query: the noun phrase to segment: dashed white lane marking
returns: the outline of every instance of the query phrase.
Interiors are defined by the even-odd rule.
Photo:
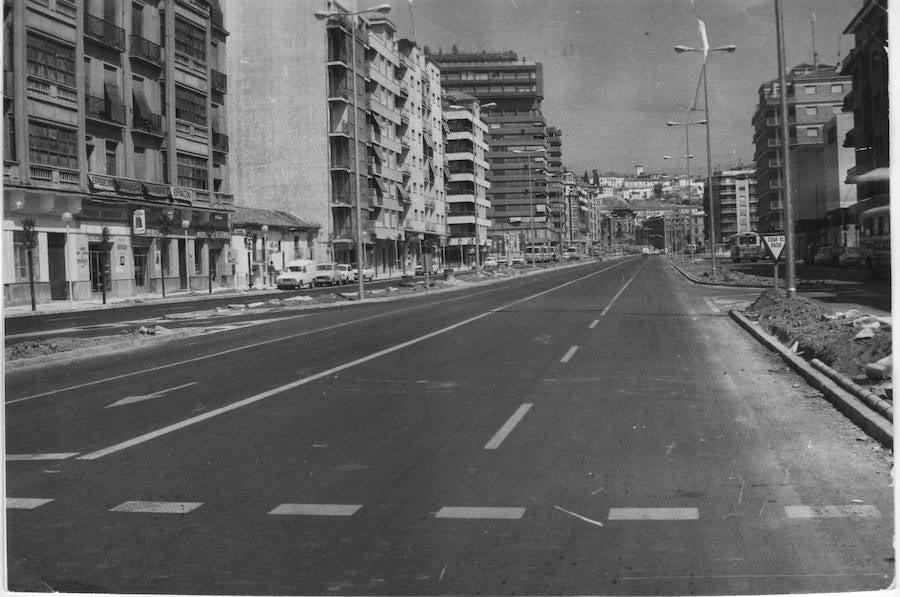
[[[716,313],[720,313],[721,311],[715,303],[708,297],[702,297],[704,301],[712,312]]]
[[[697,508],[681,508],[676,507],[672,508],[611,508],[608,515],[609,520],[697,520],[699,516]]]
[[[616,301],[640,272],[643,269],[644,265],[642,265],[633,276],[629,279],[612,299],[608,305],[604,309],[599,316],[604,317]]]
[[[295,515],[318,516],[341,516],[346,517],[351,516],[357,512],[363,505],[339,504],[308,504],[286,503],[278,506],[268,513],[271,515]]]
[[[512,520],[521,519],[524,515],[526,509],[517,507],[443,507],[435,514],[435,518],[472,519],[503,519]]]
[[[785,506],[785,513],[788,518],[830,518],[853,517],[880,518],[880,512],[875,506],[869,505],[824,505],[822,506]]]
[[[59,460],[70,458],[79,454],[78,452],[70,452],[66,453],[41,453],[19,454],[6,454],[6,461],[36,461]]]
[[[572,346],[566,353],[562,358],[560,362],[563,363],[567,363],[572,358],[579,347],[577,346]]]
[[[6,509],[33,509],[53,501],[53,499],[31,498],[14,498],[6,497]]]
[[[521,303],[543,296],[602,273],[628,261],[620,261],[610,266],[571,280],[548,289],[516,300],[506,304],[423,335],[312,375],[232,403],[227,405],[144,434],[97,451],[79,456],[78,460],[94,460],[121,451],[218,416],[244,407],[318,380],[329,377],[339,372],[410,347],[510,308]],[[209,356],[182,361],[181,365],[193,360],[200,360]],[[239,349],[231,349],[218,354],[225,354]],[[271,342],[266,340],[255,345],[261,345]],[[297,334],[289,337],[298,337],[304,334]],[[158,368],[174,366],[170,364]],[[128,373],[117,377],[126,377]]]
[[[589,329],[593,329],[598,325],[599,321],[600,320],[593,320],[591,324],[589,325]]]
[[[147,513],[172,514],[185,514],[194,510],[200,507],[203,504],[199,502],[172,502],[150,501],[128,501],[111,509],[112,512]]]
[[[111,408],[150,400],[166,396],[167,394],[177,390],[195,385],[199,382],[191,382],[162,390],[144,395],[136,395],[128,396],[106,406],[105,408]]]
[[[512,431],[525,415],[532,406],[532,403],[523,403],[489,441],[484,447],[484,449],[491,450],[498,448],[505,439]]]

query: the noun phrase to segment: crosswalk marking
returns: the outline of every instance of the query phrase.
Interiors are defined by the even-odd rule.
[[[203,504],[199,502],[173,502],[151,501],[128,501],[111,509],[112,512],[147,513],[172,514],[185,514],[194,510]]]
[[[6,459],[8,461],[34,461],[57,460],[63,460],[78,455],[78,452],[68,452],[66,453],[39,453],[17,454],[7,454]]]
[[[53,501],[53,499],[31,498],[16,498],[6,497],[6,509],[33,509]]]
[[[785,506],[785,513],[788,518],[832,518],[849,517],[880,518],[880,513],[876,507],[871,505],[861,505],[853,504],[851,505],[833,505],[811,506],[800,505],[798,506]]]
[[[351,516],[357,512],[362,506],[349,504],[312,504],[284,503],[269,512],[270,515],[296,515],[319,516]]]
[[[675,507],[671,508],[611,508],[609,511],[609,520],[696,520],[699,518],[698,509],[690,507]]]
[[[526,509],[517,507],[443,507],[435,514],[435,518],[470,519],[521,519],[524,515]]]

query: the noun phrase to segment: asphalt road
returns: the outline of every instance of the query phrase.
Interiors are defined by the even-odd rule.
[[[889,457],[727,318],[726,309],[759,293],[752,290],[692,286],[656,257],[597,263],[443,293],[296,313],[294,317],[77,364],[6,375],[7,516],[9,587],[14,590],[224,594],[445,595],[454,594],[698,594],[820,592],[886,588],[893,576],[893,506]]]

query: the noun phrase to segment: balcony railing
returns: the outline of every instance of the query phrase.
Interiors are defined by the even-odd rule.
[[[225,93],[227,92],[227,75],[213,69],[211,70],[212,82],[211,80],[213,90],[218,91]]]
[[[112,109],[112,103],[105,98],[85,95],[85,112],[87,117],[108,122],[120,124],[124,124],[124,107],[116,114]]]
[[[162,119],[160,115],[151,113],[144,114],[135,112],[133,120],[133,128],[144,132],[158,135],[162,135]]]
[[[227,135],[214,131],[213,130],[212,137],[212,144],[214,151],[227,152],[229,151],[229,139]]]
[[[130,55],[144,60],[157,65],[161,65],[161,47],[157,44],[138,35],[132,34],[130,37],[131,46]]]
[[[84,31],[85,35],[104,44],[121,51],[125,49],[125,30],[108,21],[85,12],[84,17]]]
[[[76,19],[77,9],[75,2],[68,0],[56,0],[56,5],[55,9],[57,13],[65,16],[72,19]]]

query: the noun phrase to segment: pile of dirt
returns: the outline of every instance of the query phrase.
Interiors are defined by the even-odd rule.
[[[22,359],[26,359],[41,356],[70,351],[77,348],[95,345],[97,341],[95,338],[78,338],[61,337],[43,340],[34,340],[16,343],[5,348],[5,357],[7,362]]]
[[[857,311],[836,312],[798,296],[788,297],[785,293],[769,289],[762,293],[744,314],[756,319],[762,328],[788,346],[797,345],[796,351],[808,360],[816,358],[850,378],[864,378],[866,365],[892,354],[890,321],[863,314]]]

